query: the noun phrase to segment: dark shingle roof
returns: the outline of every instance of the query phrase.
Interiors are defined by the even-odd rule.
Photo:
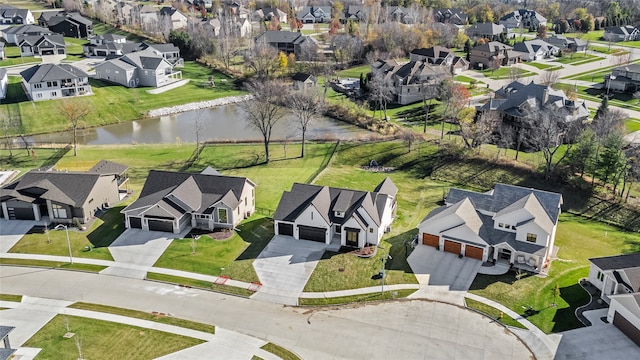
[[[128,168],[128,166],[124,165],[114,162],[106,160],[101,160],[92,167],[92,168],[87,171],[90,173],[96,173],[105,175],[110,174],[119,175],[125,172]]]
[[[18,45],[22,45],[24,41],[25,42],[30,45],[35,45],[43,41],[47,41],[59,47],[64,47],[65,45],[64,36],[59,34],[52,34],[50,35],[36,35],[20,36],[17,41]]]
[[[74,172],[42,171],[30,171],[16,181],[4,187],[0,191],[0,197],[4,199],[9,198],[15,198],[30,202],[38,198],[47,199],[75,206],[81,206],[94,188],[96,183],[101,176],[97,174]]]
[[[292,80],[297,81],[303,81],[303,82],[310,78],[312,75],[304,73],[298,72],[292,78]]]
[[[640,267],[640,251],[635,253],[595,258],[591,258],[588,260],[602,270],[616,270],[632,268],[636,267]]]
[[[17,26],[7,28],[2,31],[6,34],[12,34],[19,35],[27,33],[28,34],[52,34],[52,31],[46,28],[36,25],[30,24],[25,25]]]
[[[476,209],[488,211],[496,213],[530,194],[534,194],[537,199],[553,223],[556,225],[562,203],[562,194],[528,188],[511,185],[497,183],[492,191],[485,193],[480,193],[463,189],[451,188],[446,198],[446,203],[455,203],[467,197],[471,200]]]
[[[305,37],[301,33],[297,32],[283,31],[276,31],[268,30],[258,37],[261,38],[268,43],[294,43],[299,42],[299,39]]]
[[[61,80],[65,79],[83,77],[88,77],[88,75],[83,71],[77,68],[67,64],[62,64],[58,65],[52,64],[44,64],[40,65],[37,65],[23,71],[19,74],[29,83],[37,83],[45,81]]]

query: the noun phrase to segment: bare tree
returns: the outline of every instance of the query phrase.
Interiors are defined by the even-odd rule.
[[[514,66],[511,66],[509,69],[509,79],[511,82],[518,81],[522,79],[523,70],[518,67]]]
[[[551,71],[549,70],[545,70],[540,77],[541,84],[552,87],[553,86],[558,82],[560,74],[559,71],[555,70]]]
[[[73,132],[73,138],[74,156],[77,156],[77,130],[80,124],[80,121],[90,113],[90,110],[86,102],[75,101],[71,100],[63,100],[59,108],[60,113],[70,122]]]
[[[523,128],[526,129],[526,133],[525,142],[531,149],[542,152],[545,162],[545,177],[549,179],[556,168],[568,155],[573,145],[573,142],[584,127],[580,120],[568,119],[565,111],[548,107],[539,107],[527,110],[526,115],[521,119]],[[566,151],[560,155],[559,151],[563,144],[566,144]]]
[[[470,111],[468,115],[462,116],[459,121],[461,130],[461,135],[467,148],[474,148],[479,147],[483,144],[490,142],[493,138],[493,134],[500,121],[498,114],[494,111],[486,111],[482,113],[476,118],[474,120],[473,113],[476,112],[472,109],[468,108],[464,111]]]
[[[301,158],[304,158],[305,154],[305,137],[308,127],[317,115],[321,113],[324,105],[324,101],[322,95],[317,91],[307,91],[303,92],[296,92],[287,98],[287,103],[295,117],[302,134]]]
[[[339,63],[343,65],[347,65],[354,61],[361,59],[364,49],[363,45],[363,41],[359,38],[354,36],[348,35],[338,35],[333,38],[332,42],[332,46],[336,60]]]
[[[13,117],[3,109],[0,109],[0,124],[3,136],[6,146],[9,151],[9,158],[11,159],[13,156],[12,151],[13,143],[13,139],[8,135],[11,133],[18,132],[19,128],[19,124],[14,117]]]
[[[269,154],[269,145],[273,129],[278,122],[283,118],[284,112],[281,103],[286,95],[287,89],[281,82],[273,80],[267,81],[257,81],[249,83],[246,87],[249,92],[253,95],[252,99],[243,103],[242,105],[246,113],[247,119],[250,127],[257,129],[262,134],[265,150],[265,163],[268,163],[270,159]]]
[[[394,91],[392,80],[386,76],[387,75],[381,72],[378,72],[373,75],[373,78],[369,81],[367,85],[369,89],[370,93],[369,94],[370,100],[378,104],[377,109],[383,111],[385,120],[388,120],[387,115],[387,104],[393,99],[393,95]]]
[[[270,76],[274,75],[278,69],[279,64],[278,60],[279,52],[268,44],[258,43],[251,52],[248,53],[245,59],[246,66],[254,71],[257,77],[262,80],[271,78]]]

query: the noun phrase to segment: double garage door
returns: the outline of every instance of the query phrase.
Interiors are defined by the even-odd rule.
[[[148,221],[149,231],[173,232],[173,221],[154,220],[150,219]],[[138,217],[130,217],[129,220],[130,228],[134,228],[141,229],[142,227],[142,219]]]
[[[462,253],[462,243],[450,240],[444,239],[444,246],[443,250],[446,252],[452,253],[457,255]],[[465,245],[465,256],[468,257],[480,260],[482,260],[483,256],[484,250],[483,248],[470,245]],[[439,245],[439,236],[430,234],[423,233],[422,239],[422,243],[425,245],[436,247]]]
[[[621,315],[616,311],[614,314],[613,324],[622,332],[639,346],[640,346],[640,330],[636,327],[629,321]]]
[[[299,239],[304,240],[308,240],[320,242],[325,242],[326,229],[317,227],[298,225],[298,231]],[[287,223],[278,223],[278,235],[284,235],[293,236],[293,224]]]

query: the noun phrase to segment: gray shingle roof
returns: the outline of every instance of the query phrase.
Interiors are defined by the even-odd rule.
[[[446,203],[453,204],[468,197],[471,201],[476,209],[497,213],[501,210],[515,203],[531,194],[535,196],[551,221],[556,224],[558,219],[562,202],[562,194],[528,188],[511,185],[497,183],[492,191],[485,193],[480,193],[464,189],[451,188],[446,198]]]
[[[114,162],[106,160],[101,160],[92,167],[92,168],[87,171],[90,173],[96,173],[106,175],[108,174],[119,175],[123,174],[128,168],[128,166],[124,165]]]
[[[300,42],[300,39],[306,38],[302,34],[298,32],[282,31],[275,31],[269,30],[260,35],[259,38],[264,40],[267,43],[295,43]]]
[[[50,35],[35,35],[19,36],[17,41],[19,46],[26,42],[27,44],[32,46],[37,44],[43,41],[47,41],[59,47],[65,47],[64,36],[59,34],[52,34]]]
[[[492,23],[476,23],[469,27],[466,31],[467,34],[471,34],[473,33],[485,35],[498,35],[506,30],[503,25],[499,25]]]
[[[224,202],[233,208],[239,203],[243,188],[247,182],[253,185],[247,178],[241,177],[178,172],[151,170],[140,194],[138,200],[128,206],[121,212],[140,213],[156,205],[161,205],[166,211],[168,207],[161,204],[170,204],[175,210],[176,206],[184,213],[192,209],[198,212],[203,212],[211,206],[224,198],[231,203]]]
[[[76,172],[38,171],[30,171],[16,181],[3,187],[0,191],[0,198],[4,199],[11,198],[15,198],[30,202],[38,198],[47,199],[74,206],[81,206],[85,201],[95,186],[101,175],[97,174]]]
[[[628,254],[603,257],[593,258],[587,259],[592,263],[602,270],[616,270],[640,267],[640,251],[635,253]]]
[[[88,75],[83,71],[73,66],[66,64],[54,65],[56,64],[43,64],[41,65],[37,65],[23,71],[19,74],[29,83],[37,83],[45,81],[50,81],[67,79],[71,78],[88,77]]]
[[[52,31],[46,28],[36,25],[30,24],[25,25],[17,26],[7,28],[2,31],[6,34],[13,34],[17,35],[26,34],[52,34]]]

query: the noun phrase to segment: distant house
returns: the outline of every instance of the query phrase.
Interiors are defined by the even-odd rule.
[[[304,90],[315,87],[317,83],[316,77],[310,74],[302,73],[298,72],[292,78],[293,82],[293,86],[295,90]]]
[[[384,233],[390,230],[390,225],[395,217],[397,188],[390,179],[388,177],[371,192],[295,183],[290,191],[284,191],[273,217],[275,235],[287,235],[299,240],[308,240],[329,244],[335,240],[343,246],[361,248],[370,245],[378,245]]]
[[[371,65],[373,76],[381,76],[387,79],[393,87],[393,102],[404,105],[435,98],[437,94],[437,86],[443,80],[451,76],[448,66],[433,65],[426,61],[410,61],[406,63],[399,64],[394,61],[388,61],[378,60]]]
[[[450,68],[451,73],[459,73],[469,68],[469,62],[465,59],[457,55],[450,49],[440,46],[434,46],[430,48],[425,48],[415,49],[410,52],[410,61],[426,61],[431,64],[446,66]]]
[[[182,76],[181,72],[172,70],[174,66],[162,56],[148,48],[144,50],[134,52],[103,62],[95,66],[96,73],[95,78],[119,84],[130,88],[143,86],[152,87],[160,87],[181,80]]]
[[[621,66],[612,69],[612,74],[605,76],[605,82],[606,88],[612,91],[635,93],[636,91],[640,91],[640,64],[629,64]]]
[[[415,24],[416,20],[416,15],[412,9],[404,7],[396,6],[390,6],[384,7],[381,11],[381,15],[384,20],[383,21],[387,20],[392,21],[399,22],[405,24]]]
[[[545,39],[545,43],[546,42],[558,47],[561,50],[568,50],[576,52],[584,51],[587,47],[587,42],[581,39],[568,37],[561,35],[553,35]]]
[[[200,229],[211,231],[217,228],[234,228],[244,219],[250,216],[255,210],[255,183],[244,177],[224,176],[208,168],[200,173],[191,173],[151,170],[148,175],[138,199],[121,211],[125,216],[125,222],[126,228],[137,228],[146,231],[161,231],[175,233],[179,233],[189,226]]]
[[[554,111],[562,112],[565,122],[580,121],[584,121],[589,117],[590,113],[586,105],[585,101],[579,102],[568,98],[563,90],[555,90],[548,86],[533,83],[523,84],[517,81],[506,85],[495,91],[495,97],[477,108],[478,112],[493,111],[498,113],[504,124],[512,126],[517,129],[521,128],[523,123],[522,119],[527,116],[529,108],[535,108],[548,107]]]
[[[88,75],[83,71],[73,66],[66,64],[54,65],[56,64],[44,64],[34,66],[25,70],[20,73],[23,79],[23,86],[28,97],[33,101],[47,100],[86,95],[92,94],[92,90],[88,80]]]
[[[48,29],[56,33],[62,34],[66,37],[79,38],[88,38],[93,35],[93,22],[89,19],[85,18],[78,13],[64,13],[51,17],[48,21]]]
[[[17,180],[5,186],[0,189],[0,200],[2,208],[2,217],[7,220],[32,220],[41,221],[46,217],[53,223],[72,224],[74,218],[83,224],[87,223],[98,210],[110,207],[120,202],[120,188],[127,180],[126,172],[127,167],[113,162],[101,161],[102,166],[110,171],[103,172],[95,167],[85,172],[42,171],[34,170],[28,172]]]
[[[187,25],[188,20],[187,16],[183,14],[179,11],[174,8],[170,7],[162,7],[159,12],[159,16],[162,17],[169,18],[171,22],[171,29],[174,30],[185,28]]]
[[[625,41],[634,41],[640,39],[640,28],[635,27],[628,25],[624,26],[614,26],[605,28],[604,31],[603,38],[608,41],[616,42]]]
[[[111,43],[126,43],[127,41],[126,37],[121,35],[108,33],[106,34],[98,35],[94,35],[90,37],[88,39],[91,45],[101,45]]]
[[[4,4],[0,4],[0,18],[1,24],[34,24],[34,19],[33,15],[29,9],[22,9],[12,6]]]
[[[500,39],[501,34],[507,34],[507,30],[503,25],[499,25],[491,23],[477,23],[472,25],[465,30],[466,35],[473,39],[486,38],[492,41],[495,41]]]
[[[8,44],[13,44],[17,45],[18,39],[21,35],[22,36],[50,35],[54,33],[50,30],[36,25],[31,24],[27,25],[24,25],[6,28],[2,32],[3,37]]]
[[[433,15],[436,21],[443,23],[449,23],[460,26],[466,25],[468,21],[468,15],[463,12],[460,8],[444,8],[440,9],[433,9]]]
[[[554,249],[556,231],[563,201],[561,194],[504,184],[496,184],[492,190],[482,193],[455,188],[451,188],[444,201],[445,205],[431,211],[418,226],[420,242],[424,245],[435,247],[441,251],[448,252],[484,261],[503,262],[536,273],[547,273]]]
[[[266,8],[259,9],[254,12],[253,15],[255,21],[271,21],[275,19],[282,23],[287,23],[287,13],[279,9],[275,8],[265,7]]]
[[[547,19],[539,13],[533,10],[524,9],[520,9],[509,13],[500,18],[499,24],[505,26],[505,28],[510,29],[524,28],[528,29],[537,30],[540,25],[546,25]]]
[[[138,18],[139,16],[139,21],[143,29],[148,29],[156,26],[159,20],[159,10],[155,7],[146,3],[145,5],[139,6],[137,10]]]
[[[222,19],[225,23],[223,24],[219,18],[216,18],[208,20],[204,20],[202,26],[208,31],[213,33],[213,36],[218,37],[226,31],[230,32],[234,36],[245,37],[249,37],[252,33],[253,28],[250,21],[246,19],[231,17],[223,17]]]
[[[553,56],[557,55],[561,51],[558,47],[543,40],[539,39],[532,40],[528,40],[514,44],[513,50],[517,51],[522,53],[522,60],[527,61],[534,61],[539,60]]]
[[[4,68],[0,68],[0,99],[2,99],[6,98],[8,82],[7,70]]]
[[[494,41],[473,47],[470,52],[469,60],[472,66],[487,69],[493,67],[507,66],[520,62],[522,55],[520,52],[514,51],[512,47],[502,43]]]
[[[64,37],[59,34],[55,34],[51,35],[21,36],[19,42],[21,56],[34,56],[57,55],[66,55],[66,47]]]
[[[316,53],[317,53],[318,45],[312,37],[305,36],[298,32],[282,31],[267,31],[256,37],[256,44],[267,44],[286,54],[295,54],[296,58],[306,60],[313,59]]]
[[[48,27],[48,23],[51,18],[55,16],[63,16],[65,12],[64,10],[60,10],[56,11],[45,11],[41,12],[41,13],[37,20],[39,26],[46,27]]]
[[[304,23],[327,23],[331,21],[331,6],[307,6],[302,8],[297,14],[297,19]]]
[[[342,14],[342,22],[351,21],[362,22],[360,21],[367,22],[369,15],[369,10],[367,7],[360,5],[349,5],[345,10],[344,14]]]

